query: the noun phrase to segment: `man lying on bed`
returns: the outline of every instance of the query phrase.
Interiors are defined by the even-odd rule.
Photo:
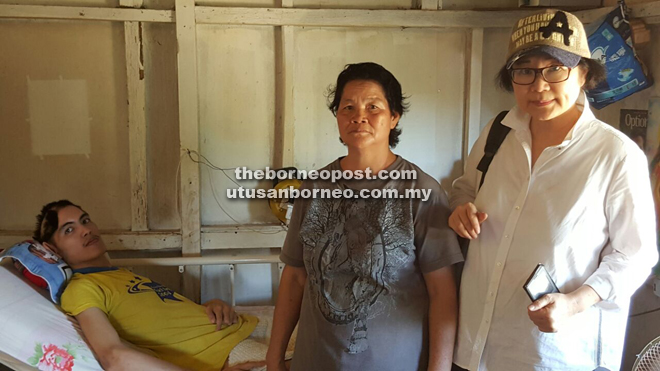
[[[45,205],[38,216],[34,239],[63,258],[75,272],[61,298],[62,309],[77,318],[84,334],[105,370],[179,370],[183,368],[195,370],[228,369],[227,360],[232,349],[249,336],[257,324],[257,318],[250,316],[237,315],[230,306],[219,300],[213,300],[201,306],[147,278],[111,266],[106,254],[106,247],[95,224],[84,210],[65,199]],[[248,370],[264,363],[244,363],[231,368],[233,370]],[[125,344],[122,339],[137,346],[139,351]]]

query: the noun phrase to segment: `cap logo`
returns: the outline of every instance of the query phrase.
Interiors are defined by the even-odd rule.
[[[563,52],[586,58],[591,58],[586,34],[583,24],[576,16],[568,12],[552,9],[546,9],[541,12],[523,17],[516,22],[512,29],[506,59],[508,69],[519,58],[523,55],[539,48],[546,48],[546,51],[553,48]],[[568,65],[574,65],[577,59],[567,54],[566,58],[556,56],[548,51],[548,54]]]
[[[555,15],[550,21],[547,26],[538,28],[540,32],[541,30],[543,38],[549,38],[552,34],[556,32],[563,35],[563,41],[566,46],[570,46],[569,38],[574,32],[569,28],[567,16],[564,12],[558,11]]]
[[[577,29],[569,27],[569,23],[567,14],[558,10],[555,14],[549,13],[531,15],[518,21],[517,27],[512,34],[510,47],[517,49],[531,43],[538,42],[539,40],[550,39],[552,43],[562,43],[567,46],[570,46],[571,38],[579,37]]]

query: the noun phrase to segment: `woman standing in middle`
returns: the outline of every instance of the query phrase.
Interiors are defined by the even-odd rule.
[[[281,258],[286,265],[282,277],[267,362],[270,370],[284,370],[284,350],[296,323],[300,319],[297,342],[291,370],[450,370],[456,326],[456,290],[450,265],[463,260],[455,235],[447,226],[449,210],[445,194],[436,181],[413,164],[390,151],[398,143],[400,132],[396,127],[406,108],[399,83],[389,71],[374,63],[347,65],[338,78],[329,107],[336,117],[341,140],[348,149],[348,155],[338,159],[324,168],[357,174],[368,169],[375,175],[382,171],[391,174],[413,171],[416,179],[406,180],[377,179],[373,180],[305,181],[301,189],[352,190],[359,198],[314,198],[297,200]],[[388,198],[362,198],[376,190],[396,190],[399,196]],[[428,197],[424,200],[404,196],[407,190],[424,191]]]

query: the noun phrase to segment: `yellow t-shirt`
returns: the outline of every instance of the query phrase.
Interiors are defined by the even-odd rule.
[[[75,316],[89,308],[96,307],[106,313],[110,322],[121,338],[139,347],[150,350],[159,358],[184,368],[196,370],[219,369],[223,366],[231,350],[241,341],[250,335],[258,322],[257,317],[241,315],[238,322],[219,331],[215,331],[215,324],[210,323],[204,307],[155,282],[124,269],[110,268],[91,268],[82,273],[75,273],[61,297],[61,307],[69,314]]]

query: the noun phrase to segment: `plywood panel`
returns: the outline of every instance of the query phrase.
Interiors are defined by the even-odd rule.
[[[95,220],[103,229],[130,229],[130,194],[125,67],[123,25],[119,23],[99,22],[37,22],[5,20],[0,23],[0,66],[0,113],[0,168],[5,181],[0,184],[0,204],[3,210],[13,210],[0,216],[0,229],[32,230],[35,215],[43,204],[56,199],[68,198],[84,207],[94,215]],[[56,114],[49,107],[48,95],[30,94],[30,82],[49,82],[58,85],[57,81],[70,82],[85,89],[68,89],[69,83],[62,83],[63,94],[71,93],[81,99],[70,105],[72,110],[83,105],[87,112],[87,122],[76,127],[62,125],[57,136],[53,136],[54,148],[61,147],[54,152],[33,152],[34,135],[31,131],[31,107],[36,107],[42,117],[53,115],[52,125],[56,125]],[[90,131],[84,135],[89,142],[89,150],[71,152],[66,146],[67,140],[57,138],[77,138],[84,126]],[[40,89],[39,84],[33,84],[33,89]]]
[[[328,86],[334,84],[339,73],[347,63],[371,61],[381,64],[395,75],[401,84],[404,92],[410,97],[411,111],[402,117],[399,125],[403,131],[400,144],[394,152],[417,164],[425,171],[438,180],[449,181],[459,174],[455,164],[461,157],[462,119],[462,92],[464,64],[465,33],[439,30],[361,30],[306,28],[297,30],[296,37],[294,88],[294,108],[295,116],[294,139],[296,167],[306,169],[321,168],[338,157],[346,154],[346,148],[339,142],[335,119],[327,108],[325,94]]]
[[[245,167],[252,169],[263,169],[272,164],[274,143],[275,95],[275,57],[274,46],[275,36],[273,27],[229,27],[213,25],[200,25],[198,29],[198,75],[204,77],[199,79],[200,123],[200,152],[214,164],[222,168]],[[277,221],[270,213],[266,200],[227,200],[225,190],[229,187],[239,187],[221,172],[202,165],[201,170],[202,202],[202,225],[249,223],[267,223]],[[246,188],[271,187],[271,182],[243,182],[238,183]],[[231,178],[235,177],[232,170],[226,172]],[[212,185],[216,193],[214,198]]]
[[[273,292],[277,290],[279,282],[277,264],[240,264],[235,266],[235,299],[237,305],[274,305]],[[202,275],[201,300],[204,302],[216,298],[229,302],[231,299],[231,292],[230,273],[229,266],[225,265],[207,265],[203,266]],[[250,249],[249,254],[269,254],[273,253],[273,249]],[[230,255],[236,256],[235,252],[230,254],[226,251],[215,251],[211,253],[207,252],[203,256],[215,255],[227,256]]]
[[[510,110],[515,104],[515,99],[512,93],[507,92],[499,88],[496,81],[496,75],[504,65],[510,32],[510,28],[495,28],[484,31],[483,54],[484,62],[482,66],[481,121],[482,130],[497,114],[503,110]]]
[[[171,24],[143,23],[143,35],[145,67],[146,101],[146,112],[148,132],[148,187],[149,191],[148,208],[149,229],[180,229],[180,222],[177,207],[177,201],[179,153],[179,125],[176,43],[176,26]]]

